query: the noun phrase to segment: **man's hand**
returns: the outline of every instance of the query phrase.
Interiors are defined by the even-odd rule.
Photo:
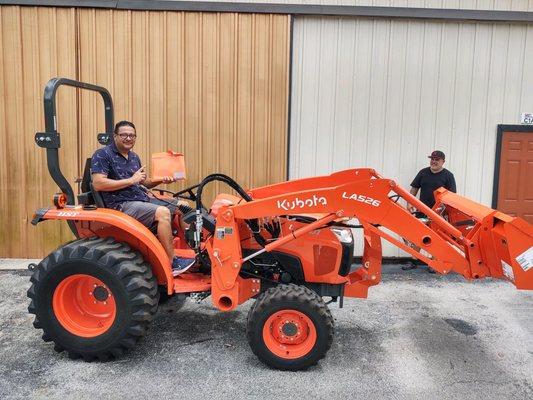
[[[176,181],[177,180],[170,176],[164,176],[166,177],[156,179],[152,179],[147,177],[144,182],[143,185],[149,189],[153,188],[163,183],[163,184],[167,184],[172,183]]]
[[[410,213],[414,213],[416,212],[416,208],[415,207],[411,205],[407,205],[407,208]]]
[[[146,177],[145,167],[143,165],[139,170],[135,172],[135,173],[130,179],[131,183],[134,184],[141,184],[145,181]]]
[[[172,183],[176,181],[176,179],[173,179],[175,178],[168,176],[166,176],[162,178],[162,183],[164,184],[168,184]]]

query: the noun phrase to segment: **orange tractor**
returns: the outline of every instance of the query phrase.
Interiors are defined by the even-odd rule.
[[[35,267],[31,279],[29,312],[36,315],[34,326],[43,330],[43,340],[55,342],[55,351],[67,350],[69,357],[104,360],[121,356],[144,335],[157,310],[159,297],[180,296],[211,297],[214,307],[227,312],[250,299],[256,299],[248,315],[247,337],[252,350],[263,363],[277,369],[300,370],[316,364],[330,348],[333,337],[333,318],[323,297],[343,304],[344,297],[366,298],[369,287],[378,284],[381,278],[381,238],[385,239],[422,261],[441,274],[458,273],[469,279],[489,277],[507,280],[520,289],[533,289],[533,227],[522,219],[509,216],[442,189],[435,191],[436,205],[430,209],[393,181],[382,177],[372,169],[351,169],[324,176],[297,180],[246,190],[224,174],[211,174],[198,184],[175,193],[167,192],[163,195],[192,201],[195,207],[182,205],[174,246],[177,255],[196,257],[196,268],[174,278],[166,252],[151,230],[125,214],[105,207],[98,192],[92,189],[88,167],[76,202],[72,188],[61,173],[58,160],[59,134],[56,130],[55,92],[61,84],[100,92],[105,104],[106,133],[97,135],[101,144],[110,141],[113,127],[113,108],[110,94],[104,88],[66,79],[52,79],[44,92],[46,132],[36,134],[36,144],[47,149],[48,169],[62,191],[54,199],[54,206],[38,210],[33,217],[33,225],[45,220],[66,220],[77,239],[56,249]],[[223,182],[236,191],[237,195],[219,194],[209,210],[202,204],[202,194],[206,185],[214,181]],[[353,264],[354,244],[352,228],[363,228],[364,250],[361,264]],[[425,220],[418,220],[399,203],[400,198],[428,216]],[[360,225],[348,224],[356,218]]]

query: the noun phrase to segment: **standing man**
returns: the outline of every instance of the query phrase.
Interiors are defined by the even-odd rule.
[[[118,210],[136,219],[147,227],[151,227],[157,221],[157,235],[165,250],[172,265],[173,275],[178,275],[189,269],[194,264],[195,259],[182,258],[174,256],[173,239],[171,224],[171,216],[176,212],[176,207],[168,204],[163,205],[147,195],[146,190],[161,184],[174,182],[173,177],[166,177],[160,180],[153,180],[149,179],[138,155],[132,151],[137,137],[135,126],[131,121],[120,121],[114,127],[114,140],[108,145],[97,150],[92,157],[91,167],[92,181],[94,189],[102,193],[102,197],[106,207]]]
[[[456,192],[456,184],[454,176],[451,172],[443,167],[445,160],[445,154],[439,150],[434,150],[428,158],[430,158],[430,166],[420,170],[414,179],[411,184],[410,193],[416,197],[420,189],[420,201],[430,208],[434,207],[435,201],[433,192],[439,187],[443,187],[453,192]],[[408,210],[418,218],[422,218],[427,217],[422,212],[416,211],[415,207],[408,205]],[[401,269],[407,270],[416,268],[416,266],[412,261]],[[419,252],[420,248],[417,247],[414,249]],[[435,273],[430,267],[429,272]]]

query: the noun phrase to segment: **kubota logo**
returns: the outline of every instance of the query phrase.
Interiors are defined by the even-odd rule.
[[[304,199],[300,199],[297,197],[293,200],[288,200],[286,199],[277,201],[277,208],[288,211],[289,210],[293,210],[297,208],[311,207],[321,205],[327,205],[327,200],[325,197],[313,195],[313,198]]]

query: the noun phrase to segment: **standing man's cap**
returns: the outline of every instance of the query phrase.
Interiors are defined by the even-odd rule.
[[[432,152],[430,156],[427,157],[429,158],[438,158],[445,159],[445,155],[442,151],[436,150]]]

